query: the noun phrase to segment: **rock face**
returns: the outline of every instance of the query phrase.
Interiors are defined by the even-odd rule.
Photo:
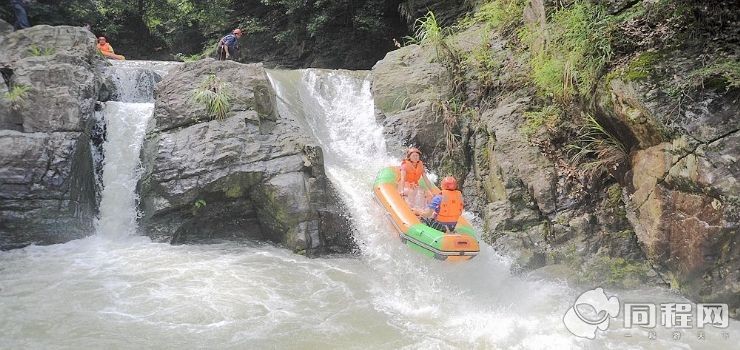
[[[145,171],[139,184],[143,217],[141,222],[144,232],[156,240],[177,243],[225,239],[229,240],[250,239],[268,240],[284,244],[295,251],[310,254],[325,252],[347,252],[352,246],[348,226],[342,216],[324,172],[322,150],[308,138],[297,122],[278,115],[274,109],[275,99],[265,72],[260,64],[245,65],[229,61],[223,62],[205,60],[184,64],[173,70],[157,85],[155,113],[148,130],[142,154]],[[203,107],[193,102],[191,97],[202,81],[211,74],[224,83],[232,95],[232,107],[228,117],[222,120],[211,120]]]
[[[721,27],[737,22],[722,9],[718,14],[708,7],[694,6],[696,13],[709,12],[694,28],[692,34],[712,38],[705,43],[693,43],[685,36],[674,37],[672,44],[649,50],[650,45],[658,45],[647,34],[644,42],[615,44],[619,50],[629,50],[599,80],[593,92],[576,101],[561,103],[564,109],[552,114],[559,119],[550,126],[543,111],[555,102],[528,88],[527,57],[508,48],[518,45],[501,37],[512,37],[497,32],[481,35],[471,28],[446,39],[465,66],[462,77],[468,85],[464,93],[454,96],[448,89],[453,82],[430,48],[411,46],[389,53],[373,70],[376,110],[388,133],[400,138],[399,144],[409,143],[421,146],[433,170],[439,171],[440,144],[422,138],[440,138],[438,132],[445,128],[437,111],[422,107],[442,103],[445,99],[470,102],[477,109],[463,118],[455,131],[460,137],[460,164],[465,168],[464,187],[467,208],[483,218],[483,238],[501,251],[515,255],[519,267],[562,272],[590,284],[630,286],[647,281],[669,285],[696,301],[729,303],[733,317],[740,315],[740,251],[736,245],[740,231],[738,146],[740,91],[737,79],[737,42],[731,37],[737,26]],[[593,116],[624,148],[623,159],[598,181],[588,181],[556,145],[565,147],[582,133],[575,122],[585,114]],[[551,2],[532,1],[523,14],[525,23],[542,26]],[[595,1],[612,14],[639,10],[641,1]],[[481,73],[489,90],[480,95]],[[631,21],[623,27],[632,30]]]
[[[436,54],[433,48],[410,45],[389,53],[372,68],[372,87],[378,121],[384,125],[387,138],[397,147],[405,143],[418,146],[430,154],[439,150],[444,136],[435,112],[435,105],[447,99],[451,92],[449,86],[445,83],[450,77],[443,65],[436,61]]]
[[[562,166],[553,159],[525,132],[526,112],[541,108],[541,101],[532,90],[520,84],[527,69],[517,62],[506,41],[495,36],[483,41],[482,29],[473,27],[449,39],[449,44],[462,55],[484,47],[491,48],[491,62],[498,62],[491,72],[494,90],[485,108],[476,111],[477,118],[459,124],[454,133],[460,135],[460,163],[464,170],[462,178],[467,209],[476,212],[483,220],[483,239],[501,251],[516,256],[518,269],[536,269],[548,265],[557,265],[576,281],[607,285],[630,286],[650,279],[647,275],[650,271],[625,214],[621,187],[617,184],[593,189],[588,193],[572,184]],[[440,160],[444,155],[444,125],[438,109],[433,108],[452,98],[451,77],[433,48],[411,45],[390,53],[372,69],[373,91],[378,118],[390,138],[400,138],[397,144],[409,143],[419,146],[425,154],[423,158],[434,172],[445,171]],[[468,91],[480,88],[471,84]]]
[[[90,151],[90,133],[95,105],[101,83],[100,67],[103,63],[96,51],[94,37],[88,32],[76,27],[37,26],[0,37],[0,67],[4,80],[2,101],[0,105],[0,226],[0,249],[37,243],[42,244],[58,243],[92,234],[92,222],[96,209],[93,164]]]
[[[740,87],[728,85],[720,76],[708,74],[693,82],[690,77],[706,70],[705,66],[694,58],[690,50],[644,54],[630,63],[611,80],[607,90],[608,94],[601,99],[601,107],[626,134],[636,141],[629,178],[629,218],[647,255],[659,268],[659,272],[676,288],[697,300],[729,303],[736,308],[740,307],[740,267],[738,241],[740,237],[740,166],[738,162],[740,131],[737,114],[740,109]],[[635,61],[644,64],[639,76],[628,71],[635,68]],[[683,98],[692,102],[681,106]],[[681,93],[670,93],[679,88]]]

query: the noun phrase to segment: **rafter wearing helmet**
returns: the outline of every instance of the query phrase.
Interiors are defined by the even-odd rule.
[[[424,222],[431,227],[443,232],[450,233],[454,231],[458,221],[463,212],[464,204],[462,194],[458,189],[457,181],[453,176],[448,176],[442,179],[440,186],[442,191],[433,197],[430,204],[423,210],[411,209],[415,214],[421,217]]]

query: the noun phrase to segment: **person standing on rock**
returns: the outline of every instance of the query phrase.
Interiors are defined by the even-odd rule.
[[[231,59],[233,60],[238,53],[239,47],[238,39],[242,37],[242,32],[239,28],[235,29],[229,34],[225,36],[219,41],[217,50],[218,54],[218,60],[224,60]]]
[[[28,13],[27,8],[30,2],[29,0],[10,0],[11,7],[12,7],[15,13],[16,18],[15,27],[16,30],[27,28],[31,26],[28,17]]]

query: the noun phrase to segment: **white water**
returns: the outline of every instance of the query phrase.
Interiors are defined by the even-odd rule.
[[[103,188],[99,219],[96,222],[96,229],[99,234],[109,236],[127,236],[135,232],[137,218],[136,205],[136,186],[140,171],[139,153],[146,129],[146,124],[152,115],[154,107],[154,103],[132,103],[108,101],[103,113],[107,124],[107,139],[103,146],[105,156],[103,171]]]
[[[172,62],[142,61],[111,61],[112,66],[108,71],[109,76],[118,88],[115,92],[118,101],[129,102],[142,102],[151,103],[154,99],[154,89],[157,82],[173,67],[179,63]]]
[[[673,340],[669,331],[658,327],[658,340],[648,340],[646,332],[622,329],[620,320],[593,341],[576,338],[562,326],[562,316],[580,292],[560,283],[510,276],[508,262],[484,244],[481,254],[470,262],[454,265],[427,259],[401,246],[380,211],[371,201],[370,186],[379,167],[398,161],[386,151],[380,128],[375,124],[368,82],[358,73],[310,71],[270,72],[270,77],[280,95],[279,110],[307,123],[324,150],[327,172],[349,206],[362,252],[359,257],[308,259],[271,246],[226,244],[203,246],[170,246],[132,235],[133,195],[130,185],[136,182],[141,130],[148,116],[143,105],[110,104],[105,111],[109,123],[106,150],[106,187],[98,235],[61,245],[34,247],[0,253],[0,348],[54,348],[169,349],[173,348],[284,349],[346,348],[365,349],[458,349],[683,348],[732,348],[740,335],[734,322],[727,340],[710,327],[703,341],[697,340],[693,330],[685,331],[683,340]],[[683,300],[659,288],[612,292],[627,301],[660,302]]]

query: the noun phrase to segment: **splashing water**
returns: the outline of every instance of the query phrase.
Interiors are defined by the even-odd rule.
[[[148,121],[152,115],[154,107],[154,103],[129,103],[113,101],[108,101],[103,113],[107,124],[107,139],[103,146],[105,154],[103,172],[103,190],[99,218],[96,222],[96,229],[99,235],[113,236],[122,235],[127,236],[135,233],[137,219],[136,202],[137,198],[135,189],[141,172],[140,167],[139,154]]]
[[[382,130],[375,121],[370,85],[363,72],[305,70],[267,72],[278,95],[278,110],[282,116],[289,115],[304,124],[324,150],[326,172],[339,191],[353,221],[355,237],[362,251],[359,257],[309,259],[272,246],[231,244],[178,246],[154,243],[141,236],[131,236],[136,218],[134,189],[144,124],[151,114],[151,105],[114,103],[107,104],[108,140],[105,149],[105,190],[98,227],[99,235],[59,245],[0,252],[0,348],[111,348],[122,349],[157,348],[292,349],[323,348],[360,349],[487,349],[504,348],[523,349],[732,348],[740,334],[734,322],[728,331],[729,339],[724,339],[720,330],[707,329],[705,341],[686,330],[683,340],[672,340],[670,332],[659,329],[658,339],[649,340],[644,329],[622,330],[622,315],[594,340],[579,339],[566,331],[561,318],[581,291],[560,283],[509,274],[509,261],[484,244],[478,257],[464,264],[450,264],[421,257],[401,245],[379,207],[374,204],[370,190],[375,174],[381,167],[399,163],[385,148]],[[608,291],[624,300],[651,302],[684,301],[666,290],[646,288],[633,291]]]

